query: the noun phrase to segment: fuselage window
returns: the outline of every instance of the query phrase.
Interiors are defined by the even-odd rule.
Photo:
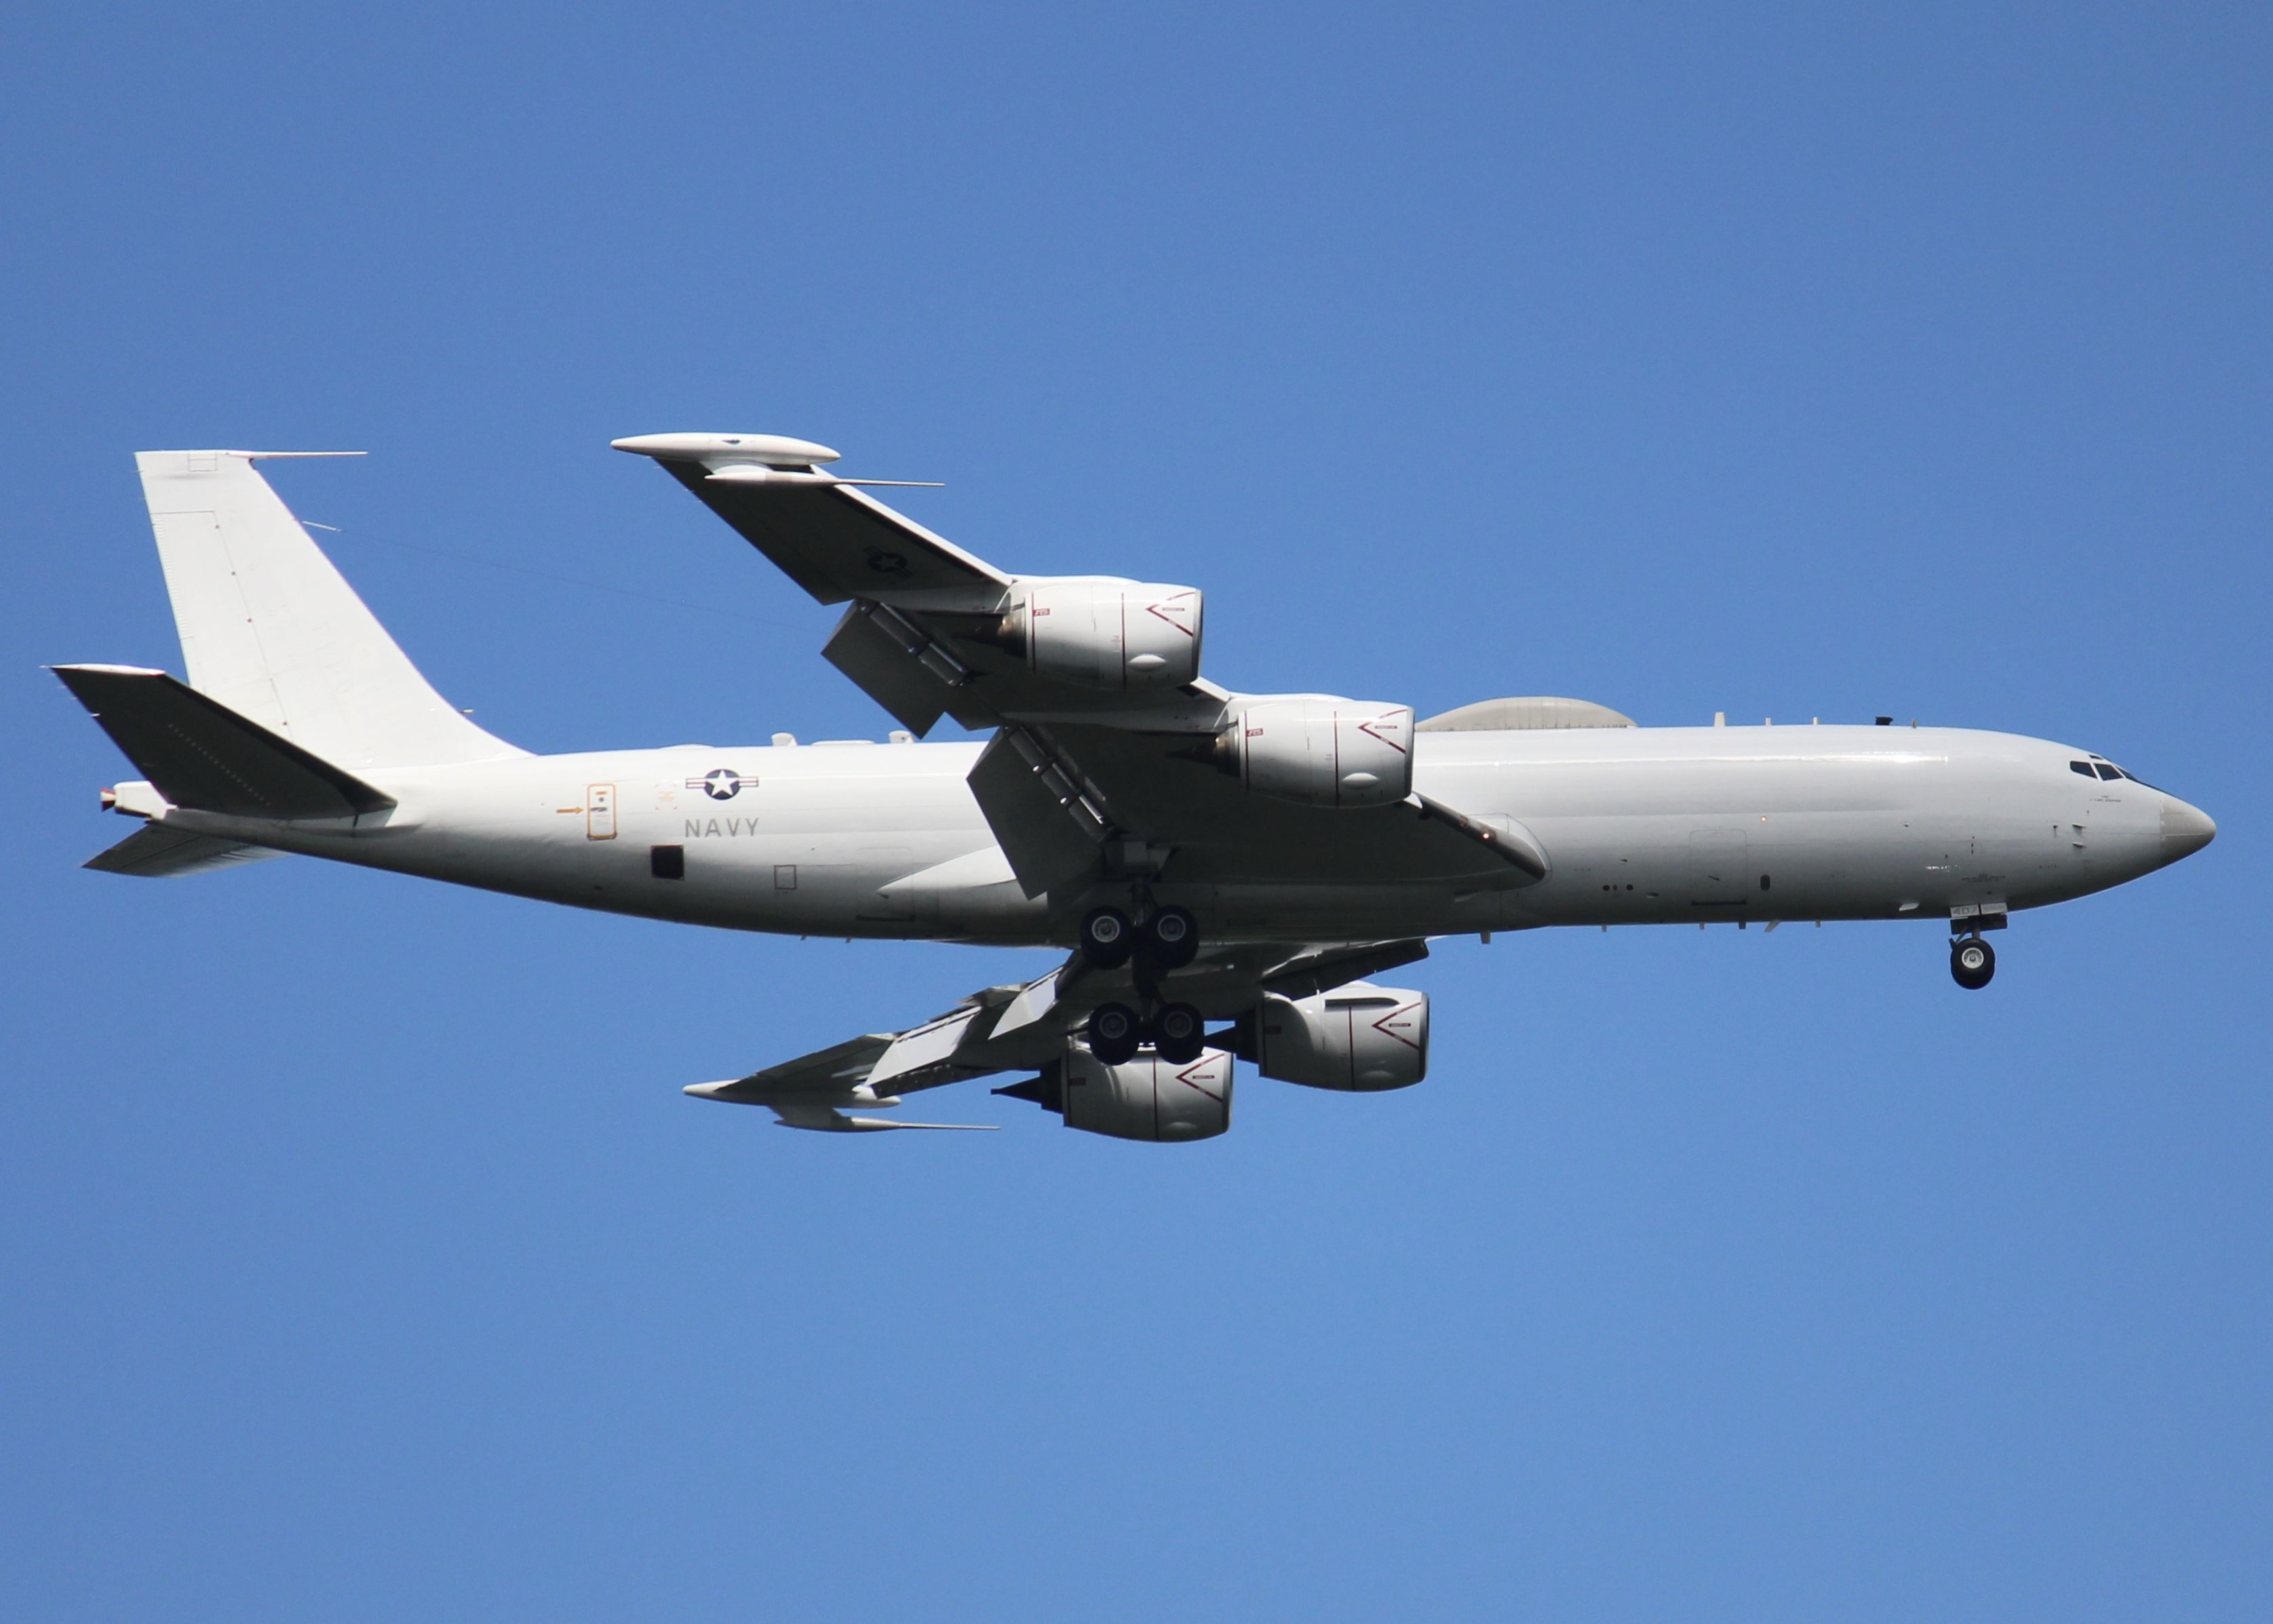
[[[2071,771],[2090,778],[2095,776],[2091,763],[2084,761],[2072,761],[2069,764]]]
[[[2097,763],[2097,774],[2100,778],[2105,780],[2119,779],[2124,776],[2120,770],[2111,763]]]

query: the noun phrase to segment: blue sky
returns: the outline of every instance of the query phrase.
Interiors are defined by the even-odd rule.
[[[2253,8],[791,8],[85,7],[26,11],[0,65],[0,455],[7,486],[0,675],[10,779],[0,1199],[0,1609],[21,1618],[1576,1618],[2232,1620],[2273,1606],[2267,929],[2269,23]],[[368,461],[283,468],[276,483],[431,676],[491,729],[535,749],[879,734],[892,724],[817,658],[830,620],[611,436],[686,427],[816,437],[873,476],[948,480],[909,510],[1007,566],[1193,581],[1209,590],[1211,673],[1247,688],[1326,688],[1438,709],[1499,694],[1577,694],[1658,724],[1892,715],[2048,735],[2111,756],[2219,819],[2207,853],[2122,891],[2016,921],[1988,993],[1959,993],[1930,927],[1548,934],[1446,944],[1407,980],[1437,1000],[1432,1077],[1390,1097],[1331,1097],[1244,1078],[1231,1136],[1182,1149],[1108,1143],[971,1088],[925,1106],[1002,1133],[827,1140],[677,1093],[1039,968],[1043,955],[769,940],[589,916],[297,861],[167,883],[79,872],[124,828],[94,801],[123,765],[41,664],[179,661],[129,454],[184,445],[368,447]]]

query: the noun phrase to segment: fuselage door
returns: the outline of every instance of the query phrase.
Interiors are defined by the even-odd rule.
[[[612,784],[589,785],[585,801],[589,839],[596,840],[613,839],[617,833],[616,806],[616,786]]]

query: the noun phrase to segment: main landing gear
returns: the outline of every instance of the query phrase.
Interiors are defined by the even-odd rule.
[[[1959,986],[1971,991],[1988,986],[1995,972],[1996,956],[1991,945],[1977,934],[1955,938],[1951,944],[1951,974]]]
[[[1149,1024],[1142,1020],[1135,1011],[1119,1002],[1099,1005],[1090,1016],[1085,1034],[1091,1052],[1105,1064],[1118,1065],[1134,1059],[1147,1040],[1162,1058],[1174,1064],[1187,1064],[1199,1058],[1204,1048],[1204,1019],[1194,1006],[1180,1003],[1165,1004]]]
[[[1121,909],[1099,906],[1084,915],[1079,931],[1079,949],[1090,966],[1111,971],[1135,961],[1133,980],[1140,1002],[1152,1011],[1149,1020],[1125,1004],[1099,1004],[1090,1016],[1086,1034],[1091,1052],[1107,1064],[1126,1064],[1148,1042],[1163,1059],[1180,1065],[1198,1059],[1204,1049],[1204,1023],[1200,1011],[1189,1004],[1159,1001],[1159,977],[1193,962],[1199,945],[1198,924],[1190,911],[1176,906],[1152,906],[1137,924]]]
[[[1153,909],[1140,927],[1132,923],[1128,914],[1109,906],[1091,909],[1082,921],[1079,936],[1081,950],[1092,967],[1109,970],[1120,967],[1140,951],[1152,968],[1168,971],[1189,964],[1197,954],[1199,938],[1196,919],[1188,910],[1172,906]]]

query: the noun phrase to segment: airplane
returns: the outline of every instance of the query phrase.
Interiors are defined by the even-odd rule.
[[[1551,695],[1489,699],[1420,720],[1409,706],[1317,693],[1236,693],[1201,675],[1204,600],[1199,589],[1108,576],[1014,575],[963,550],[869,494],[890,481],[844,478],[829,447],[778,435],[674,432],[612,442],[656,464],[821,604],[846,605],[821,654],[901,724],[889,740],[531,755],[487,733],[432,689],[261,476],[267,457],[356,454],[160,450],[137,457],[188,676],[108,664],[52,668],[141,773],[101,799],[142,826],[86,866],[109,873],[173,876],[293,853],[617,914],[754,931],[1065,949],[1063,966],[1031,981],[981,989],[941,1015],[683,1092],[770,1109],[782,1126],[836,1132],[972,1127],[871,1116],[923,1089],[1002,1073],[1029,1074],[993,1092],[1039,1105],[1070,1128],[1132,1141],[1204,1140],[1229,1129],[1235,1059],[1267,1079],[1365,1093],[1418,1084],[1428,1070],[1429,997],[1369,979],[1425,959],[1430,939],[1540,928],[1926,919],[1947,923],[1956,984],[1985,989],[2010,915],[2120,885],[2208,846],[2212,819],[2092,752],[2009,733],[1892,724],[1645,727],[1604,705]],[[985,741],[919,743],[945,717]]]

